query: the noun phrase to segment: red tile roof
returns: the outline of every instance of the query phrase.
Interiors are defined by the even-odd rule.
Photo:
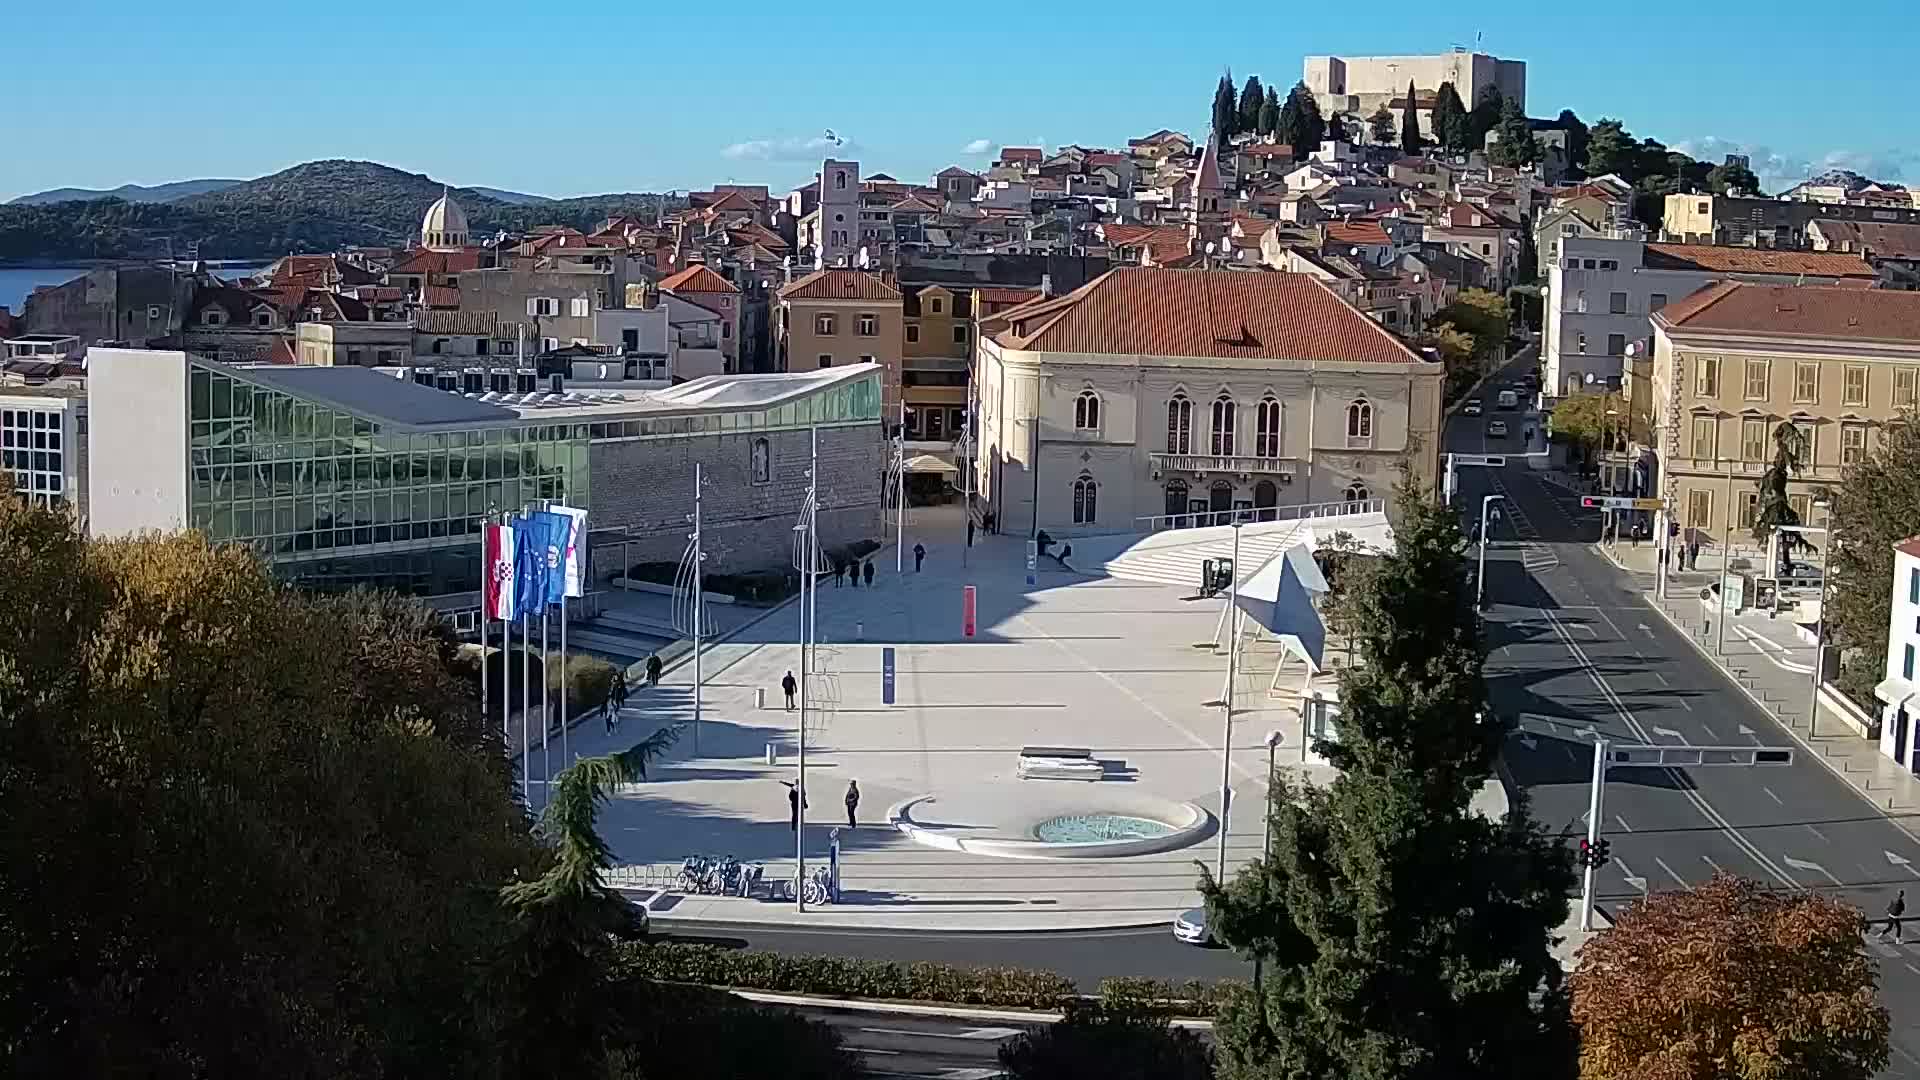
[[[982,329],[1006,348],[1037,351],[1133,355],[1410,364],[1425,362],[1406,345],[1312,277],[1302,274],[1139,268],[1113,269],[1066,296],[1036,301],[989,318]]]
[[[1893,223],[1818,219],[1808,224],[1810,230],[1817,227],[1830,244],[1851,244],[1852,249],[1880,259],[1920,260],[1920,225]]]
[[[1329,222],[1326,226],[1327,243],[1337,243],[1355,245],[1374,245],[1383,246],[1390,245],[1392,241],[1381,225],[1373,221],[1356,222]]]
[[[1027,148],[1005,147],[1000,152],[999,157],[1001,161],[1041,161],[1044,155],[1041,148]]]
[[[879,275],[863,271],[846,269],[826,269],[816,271],[785,286],[778,292],[782,300],[847,300],[900,301],[901,295],[898,289]]]
[[[738,294],[740,289],[704,264],[694,264],[660,281],[659,288],[663,291],[678,293],[710,294],[715,293]]]
[[[1894,551],[1920,559],[1920,536],[1915,536],[1894,544]]]
[[[1920,345],[1920,292],[1821,286],[1791,286],[1730,281],[1711,285],[1657,311],[1653,317],[1657,325],[1670,330],[1717,332]]]
[[[1039,288],[1023,288],[996,286],[980,286],[975,291],[979,302],[985,304],[1025,303],[1041,297],[1042,293]]]
[[[460,307],[461,295],[459,289],[445,286],[427,285],[423,288],[422,301],[431,309],[456,309]]]
[[[1700,270],[1712,272],[1774,274],[1876,280],[1877,274],[1860,255],[1832,252],[1811,252],[1715,245],[1647,243],[1643,263],[1647,269],[1678,270]]]
[[[1236,148],[1235,153],[1244,156],[1270,158],[1283,158],[1290,159],[1294,156],[1292,147],[1286,144],[1270,143],[1251,143],[1242,145]]]
[[[439,252],[422,249],[410,253],[389,269],[388,274],[449,274],[479,268],[482,252],[476,249],[453,252]]]
[[[1218,161],[1218,155],[1214,139],[1210,137],[1200,159],[1196,172],[1194,183],[1195,190],[1204,191],[1223,191],[1225,186],[1221,179]]]

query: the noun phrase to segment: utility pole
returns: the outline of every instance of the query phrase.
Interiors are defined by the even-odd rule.
[[[900,407],[900,419],[898,433],[895,443],[896,479],[896,573],[903,573],[904,557],[904,518],[906,510],[905,486],[906,482],[905,434],[906,406],[903,398]]]
[[[1240,540],[1242,524],[1236,516],[1232,522],[1232,564],[1227,595],[1229,636],[1227,682],[1222,698],[1223,714],[1223,732],[1220,801],[1221,810],[1217,849],[1216,878],[1224,882],[1226,871],[1227,839],[1230,812],[1230,757],[1232,742],[1233,702],[1237,671],[1237,655],[1240,638],[1240,612],[1236,600],[1237,583],[1240,576]]]
[[[1600,839],[1600,827],[1602,820],[1608,739],[1595,738],[1586,847],[1588,854],[1597,852]],[[1592,931],[1595,876],[1598,868],[1597,859],[1587,858],[1584,865],[1581,910],[1581,930]]]

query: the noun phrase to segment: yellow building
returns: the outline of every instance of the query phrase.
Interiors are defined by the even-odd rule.
[[[848,269],[824,269],[797,279],[779,290],[774,333],[778,371],[806,371],[865,362],[882,365],[883,414],[890,426],[898,423],[903,349],[903,296],[888,275]]]
[[[1789,483],[1790,499],[1804,523],[1822,525],[1825,514],[1812,506],[1816,490],[1834,485],[1876,446],[1884,426],[1915,406],[1920,380],[1920,293],[1849,288],[1803,287],[1726,282],[1705,288],[1656,312],[1650,378],[1652,440],[1660,460],[1659,488],[1685,529],[1699,530],[1702,544],[1717,543],[1730,529],[1734,547],[1759,547],[1750,533],[1758,508],[1758,482],[1775,455],[1773,432],[1784,421],[1797,426],[1808,449],[1805,466]]]

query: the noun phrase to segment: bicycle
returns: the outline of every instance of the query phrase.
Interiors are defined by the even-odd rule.
[[[831,878],[825,867],[816,867],[807,874],[799,889],[803,902],[818,905],[823,905],[831,902]]]

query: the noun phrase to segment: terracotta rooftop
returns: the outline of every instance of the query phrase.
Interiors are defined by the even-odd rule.
[[[1290,145],[1275,143],[1250,143],[1237,146],[1234,152],[1242,156],[1291,159],[1293,155],[1293,149]]]
[[[1383,246],[1391,244],[1391,240],[1381,225],[1373,221],[1361,222],[1329,222],[1326,226],[1327,243],[1379,245]]]
[[[1041,148],[1003,147],[999,154],[1000,161],[1041,161],[1044,155]]]
[[[780,299],[900,301],[900,291],[879,275],[863,271],[846,269],[825,269],[816,271],[785,286],[779,292]]]
[[[1711,285],[1661,309],[1653,316],[1657,325],[1670,329],[1920,345],[1920,292],[1840,287],[1774,285],[1731,281]]]
[[[1004,347],[1023,350],[1134,355],[1409,364],[1425,362],[1391,334],[1309,276],[1299,274],[1141,268],[1113,269],[1064,297],[1038,300],[989,318],[982,328]]]
[[[1000,286],[980,286],[975,291],[981,303],[1025,303],[1041,297],[1042,291],[1037,288],[1024,288]]]
[[[1920,559],[1920,536],[1915,536],[1894,544],[1894,551]]]
[[[429,251],[422,249],[413,252],[389,269],[388,274],[424,274],[431,273],[448,274],[479,268],[482,253],[477,249],[448,252]]]
[[[1648,269],[1671,270],[1700,270],[1725,273],[1757,273],[1876,280],[1877,274],[1860,255],[1831,252],[1812,252],[1716,245],[1649,243],[1645,247],[1644,266]]]
[[[1818,219],[1808,225],[1810,229],[1817,227],[1830,243],[1849,243],[1854,251],[1863,251],[1876,257],[1906,260],[1920,259],[1920,225],[1895,223],[1846,220]]]
[[[733,284],[704,264],[694,264],[660,281],[659,288],[663,291],[679,293],[721,293],[736,294],[741,291]]]

